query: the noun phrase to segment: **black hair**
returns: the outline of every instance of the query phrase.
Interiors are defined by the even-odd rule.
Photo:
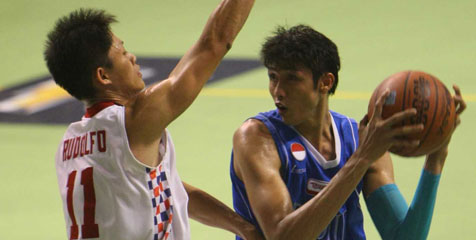
[[[115,16],[108,14],[103,10],[89,9],[79,9],[57,20],[54,29],[48,34],[44,54],[44,58],[48,68],[56,83],[70,93],[71,95],[80,100],[89,99],[95,96],[95,92],[92,79],[97,68],[101,66],[112,68],[112,64],[108,57],[108,52],[112,44],[112,35],[110,27],[111,23],[117,22]]]
[[[317,81],[324,73],[329,72],[335,76],[334,86],[329,90],[329,94],[334,94],[338,81],[338,72],[340,68],[340,59],[338,53],[337,46],[329,39],[324,35],[306,25],[298,25],[287,29],[282,26],[278,26],[273,36],[267,38],[261,49],[261,59],[263,63],[267,68],[289,69],[295,69],[298,67],[306,67],[312,71],[315,89],[317,86]]]

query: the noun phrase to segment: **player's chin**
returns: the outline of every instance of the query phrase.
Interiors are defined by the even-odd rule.
[[[137,77],[139,78],[136,78],[136,83],[139,89],[140,87],[141,89],[145,88],[146,85],[144,81],[141,77]]]

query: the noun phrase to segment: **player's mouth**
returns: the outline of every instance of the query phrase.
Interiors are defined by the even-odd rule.
[[[277,108],[280,115],[284,114],[287,110],[287,107],[282,104],[283,103],[278,102],[276,103],[275,104],[275,105]]]
[[[138,75],[141,79],[143,75],[142,74],[140,70],[140,66],[138,65],[137,64],[138,68]]]

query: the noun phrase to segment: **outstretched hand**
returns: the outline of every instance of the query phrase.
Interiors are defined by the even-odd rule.
[[[394,147],[411,148],[419,145],[419,140],[407,140],[405,136],[411,135],[423,131],[423,124],[409,125],[401,126],[401,122],[407,120],[416,115],[416,109],[409,109],[396,113],[387,119],[383,119],[382,114],[384,104],[390,92],[387,88],[376,102],[373,116],[365,115],[363,119],[360,121],[359,130],[359,135],[360,139],[359,144],[359,154],[363,154],[363,157],[373,162],[382,156],[389,148]]]

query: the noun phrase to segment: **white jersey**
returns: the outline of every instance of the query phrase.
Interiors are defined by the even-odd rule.
[[[129,147],[125,126],[125,108],[111,103],[101,103],[91,107],[81,121],[73,123],[69,126],[58,149],[55,160],[59,187],[62,199],[68,237],[70,239],[144,240],[173,239],[181,240],[190,239],[190,234],[187,211],[188,197],[176,169],[174,145],[169,133],[165,130],[160,147],[161,163],[156,167],[147,166],[138,161],[134,156]]]

